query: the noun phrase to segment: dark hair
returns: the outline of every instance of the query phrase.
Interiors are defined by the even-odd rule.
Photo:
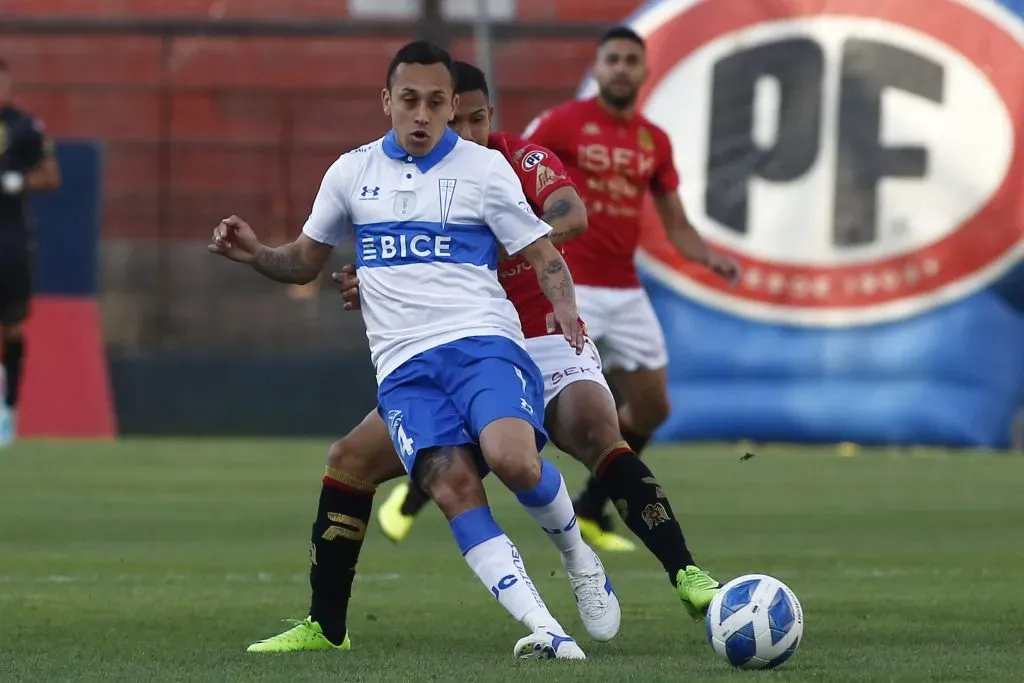
[[[644,39],[633,29],[625,26],[618,26],[608,30],[601,38],[599,43],[599,47],[603,46],[608,42],[612,40],[621,39],[631,41],[637,44],[642,48],[646,48]]]
[[[453,66],[455,78],[455,93],[458,94],[479,90],[489,97],[489,90],[484,72],[475,66],[469,63],[461,61],[454,61]]]
[[[451,77],[454,86],[456,80],[450,54],[442,48],[427,41],[415,41],[405,45],[396,52],[388,67],[386,84],[390,90],[394,75],[399,65],[404,64],[416,64],[427,65],[440,64],[444,65]]]

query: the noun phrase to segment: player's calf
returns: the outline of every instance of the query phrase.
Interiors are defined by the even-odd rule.
[[[652,434],[669,418],[671,409],[667,386],[667,372],[665,368],[657,369],[640,369],[627,373],[619,372],[614,375],[616,388],[621,394],[623,405],[619,413],[620,426],[624,436],[633,437],[627,439],[635,453],[640,453]]]
[[[665,493],[649,468],[620,436],[615,424],[616,415],[614,403],[609,392],[598,383],[583,381],[565,387],[548,408],[548,429],[554,444],[588,466],[592,474],[582,497],[592,490],[594,497],[602,500],[610,498],[623,521],[662,563],[673,585],[677,585],[680,573],[695,565],[680,525]]]
[[[426,450],[417,454],[413,477],[422,489],[428,492],[448,519],[452,533],[467,563],[478,577],[508,612],[532,631],[553,631],[564,637],[565,631],[550,613],[525,568],[525,564],[516,547],[494,520],[488,505],[484,488],[471,453],[466,447],[441,447]]]
[[[559,549],[563,565],[567,571],[582,619],[589,634],[598,641],[608,641],[617,634],[621,619],[619,604],[599,558],[582,539],[571,499],[561,474],[553,464],[540,458],[536,450],[533,427],[523,420],[507,418],[489,423],[481,433],[480,445],[485,459],[493,469],[508,467],[512,471],[495,472],[516,495],[518,500]],[[539,471],[534,481],[533,463],[537,463]]]

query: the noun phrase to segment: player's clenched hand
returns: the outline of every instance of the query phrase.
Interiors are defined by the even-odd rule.
[[[730,284],[735,285],[740,277],[741,269],[737,262],[728,256],[718,252],[710,251],[707,257],[706,266],[715,273],[721,277],[727,280]]]
[[[231,260],[243,263],[253,263],[256,255],[263,246],[249,225],[239,217],[233,215],[222,220],[214,230],[211,243],[208,247],[209,252],[221,255]]]
[[[338,285],[339,291],[343,297],[345,310],[356,310],[361,307],[359,282],[354,265],[345,265],[340,272],[332,273],[331,279]]]
[[[567,303],[555,304],[553,315],[553,320],[549,319],[549,332],[561,331],[564,337],[576,351],[577,355],[581,354],[585,347],[586,337],[586,329],[578,314],[575,304]]]

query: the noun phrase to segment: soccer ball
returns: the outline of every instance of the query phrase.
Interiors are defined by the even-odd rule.
[[[804,628],[802,608],[794,593],[778,579],[766,575],[750,574],[733,579],[721,588],[710,604],[705,621],[707,636],[715,652],[735,667],[745,669],[775,668],[790,658],[800,644]]]

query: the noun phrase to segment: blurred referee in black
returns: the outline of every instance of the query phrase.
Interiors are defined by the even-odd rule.
[[[31,192],[56,190],[60,184],[59,168],[53,153],[52,142],[46,138],[42,122],[27,112],[15,107],[12,100],[12,78],[8,64],[0,59],[0,324],[2,367],[6,379],[1,386],[6,388],[0,407],[0,447],[10,444],[15,438],[15,422],[25,349],[22,326],[28,315],[31,295],[31,276],[34,251],[33,228],[25,196]]]

